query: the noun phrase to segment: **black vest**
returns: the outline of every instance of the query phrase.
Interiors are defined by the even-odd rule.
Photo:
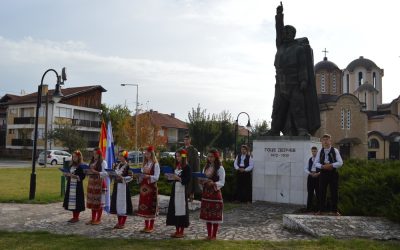
[[[333,147],[331,147],[329,152],[328,155],[329,163],[332,163],[337,162],[336,157],[336,153]],[[320,163],[323,164],[324,164],[325,160],[325,153],[324,148],[322,148],[320,154]]]
[[[308,171],[311,172],[312,166],[313,164],[312,157],[309,158],[308,167]],[[316,168],[316,172],[320,172],[320,169],[318,168]]]
[[[244,168],[247,168],[249,165],[250,155],[246,155],[245,159],[244,160]],[[240,167],[241,157],[241,155],[238,155],[237,158],[237,162],[239,167]]]

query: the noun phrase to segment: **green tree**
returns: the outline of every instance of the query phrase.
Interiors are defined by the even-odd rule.
[[[269,126],[267,121],[263,120],[262,122],[259,122],[252,126],[251,133],[251,140],[253,140],[260,136],[265,135],[269,130]]]
[[[188,126],[189,128],[189,132],[192,138],[192,142],[197,148],[200,152],[205,153],[207,149],[212,147],[217,148],[226,152],[233,148],[234,140],[234,125],[233,120],[231,114],[227,111],[223,111],[219,114],[215,114],[211,115],[207,113],[206,109],[201,109],[200,104],[196,109],[192,107],[192,111],[188,113],[189,122]]]
[[[129,149],[134,147],[134,136],[133,138],[134,130],[134,121],[130,115],[131,111],[125,106],[120,105],[110,106],[105,105],[107,104],[102,104],[102,118],[107,124],[110,120],[112,125],[113,130],[114,142],[115,145],[124,148]]]
[[[72,152],[77,149],[81,150],[85,150],[87,146],[87,142],[81,134],[75,127],[70,124],[59,124],[58,127],[49,132],[48,137],[49,139],[59,141],[62,145],[64,147],[70,152]]]
[[[196,109],[192,107],[192,111],[188,113],[189,125],[188,123],[189,133],[192,138],[192,144],[195,145],[199,152],[204,153],[208,144],[212,140],[211,122],[210,124],[211,117],[207,114],[206,109],[202,110],[199,103]]]

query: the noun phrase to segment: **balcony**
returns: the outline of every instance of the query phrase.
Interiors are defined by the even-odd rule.
[[[82,120],[80,119],[73,119],[72,121],[72,125],[74,126],[89,127],[96,128],[100,128],[101,126],[101,122],[99,121]]]
[[[6,124],[1,124],[0,126],[0,130],[5,130],[6,128]]]
[[[29,139],[12,139],[11,145],[14,146],[33,146],[33,140]]]
[[[34,124],[35,120],[35,117],[15,117],[14,120],[14,124]]]

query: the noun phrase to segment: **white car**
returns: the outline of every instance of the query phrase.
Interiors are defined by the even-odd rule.
[[[65,151],[59,150],[48,150],[46,154],[45,153],[43,150],[39,155],[38,160],[38,164],[40,165],[44,165],[45,163],[45,157],[47,161],[47,164],[55,165],[59,164],[63,164],[65,158],[65,161],[71,161],[72,159],[72,155],[69,153]]]

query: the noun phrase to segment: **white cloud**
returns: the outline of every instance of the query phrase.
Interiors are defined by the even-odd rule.
[[[228,109],[234,114],[236,110],[258,106],[252,101],[257,100],[262,101],[263,97],[250,100],[249,96],[256,96],[260,89],[265,89],[266,76],[263,69],[241,67],[240,63],[234,65],[228,62],[222,67],[200,67],[184,62],[176,62],[105,56],[97,55],[84,49],[88,47],[82,42],[59,43],[52,41],[40,41],[30,37],[19,41],[8,40],[4,38],[0,38],[0,65],[11,67],[18,65],[25,70],[22,75],[7,75],[7,68],[0,69],[1,75],[8,80],[11,85],[7,86],[7,90],[14,92],[24,89],[28,92],[33,92],[36,88],[34,83],[49,66],[56,69],[66,66],[68,75],[67,87],[94,84],[100,84],[109,90],[104,95],[103,102],[112,105],[131,100],[135,95],[135,89],[123,89],[119,83],[139,83],[140,99],[141,104],[149,100],[149,107],[167,113],[175,112],[182,119],[186,119],[188,111],[199,103],[211,113],[218,113],[224,109]],[[46,81],[51,87],[55,84],[52,76],[46,76]],[[265,109],[261,112],[265,114]]]

